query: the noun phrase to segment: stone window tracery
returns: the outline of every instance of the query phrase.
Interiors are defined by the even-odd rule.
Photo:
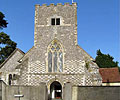
[[[63,70],[63,53],[61,45],[56,41],[53,41],[50,45],[48,49],[48,72],[62,72]]]

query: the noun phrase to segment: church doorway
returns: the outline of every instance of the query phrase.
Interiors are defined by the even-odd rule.
[[[55,81],[50,85],[50,99],[53,100],[61,100],[62,98],[62,86],[59,82]]]

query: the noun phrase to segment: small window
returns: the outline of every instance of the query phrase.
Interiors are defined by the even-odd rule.
[[[51,21],[51,25],[55,25],[55,18],[52,18]]]
[[[16,78],[16,74],[13,74],[13,80],[17,79]]]
[[[60,18],[57,18],[56,21],[56,25],[60,25]]]
[[[51,21],[51,25],[60,25],[60,18],[52,18]]]
[[[9,74],[9,85],[11,85],[12,78],[12,74]]]

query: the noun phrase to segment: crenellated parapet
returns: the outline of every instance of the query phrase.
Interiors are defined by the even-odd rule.
[[[38,44],[43,42],[38,42],[39,40],[43,38],[45,33],[44,34],[43,30],[44,32],[43,27],[46,28],[47,28],[48,31],[51,32],[50,29],[50,27],[53,28],[53,32],[46,35],[44,36],[50,35],[50,34],[54,36],[52,37],[56,37],[56,34],[60,34],[61,33],[59,28],[62,27],[66,28],[69,27],[71,31],[69,32],[65,32],[65,29],[63,33],[62,31],[62,35],[64,33],[70,33],[75,36],[71,39],[75,39],[73,40],[75,45],[77,45],[77,3],[71,3],[73,4],[67,3],[63,3],[65,4],[59,3],[56,4],[52,3],[48,5],[47,4],[37,5],[39,4],[35,5],[35,30],[34,35],[35,33],[34,38],[34,46],[38,45],[40,45]],[[60,18],[60,25],[56,25],[58,26],[56,27],[51,26],[51,19],[53,18]],[[50,41],[52,41],[51,39]],[[40,29],[41,28],[43,29]],[[75,30],[72,30],[73,29]]]
[[[77,2],[76,4],[75,2],[71,4],[70,3],[66,3],[62,4],[63,3],[57,3],[56,5],[53,3],[49,4],[51,5],[43,4],[42,5],[36,4],[35,7],[39,7],[37,6],[41,7],[45,7],[58,6],[77,6]]]

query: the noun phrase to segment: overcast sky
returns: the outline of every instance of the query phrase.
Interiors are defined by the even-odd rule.
[[[89,54],[94,58],[95,58],[97,49],[98,50],[100,48],[103,53],[108,54],[108,53],[115,58],[115,61],[119,61],[120,62],[119,35],[119,28],[118,23],[119,25],[118,18],[118,3],[119,0],[75,0],[73,1],[79,3],[78,4],[77,14],[78,22],[78,44]],[[40,4],[41,5],[45,3],[48,5],[51,3],[55,3],[55,4],[59,3],[63,3],[67,2],[71,3],[72,1],[73,0],[0,0],[0,11],[4,13],[5,15],[7,21],[8,19],[8,23],[9,23],[7,28],[2,30],[3,31],[9,35],[10,35],[11,39],[17,43],[17,47],[26,52],[34,45],[34,17],[35,9],[34,5],[36,4]]]

